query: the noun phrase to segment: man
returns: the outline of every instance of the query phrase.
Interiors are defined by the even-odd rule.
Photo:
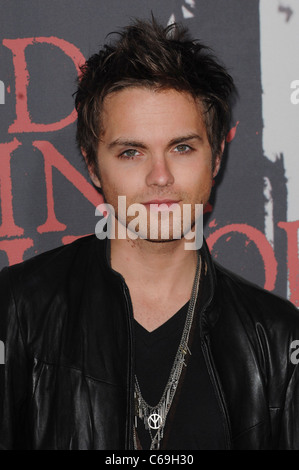
[[[94,184],[102,192],[109,214],[107,221],[117,222],[107,235],[89,236],[2,271],[0,287],[1,299],[0,334],[6,348],[6,363],[1,372],[0,443],[2,449],[215,449],[299,449],[299,413],[298,372],[290,357],[292,341],[299,339],[299,319],[297,310],[289,303],[245,281],[214,263],[204,242],[200,250],[188,248],[188,236],[197,231],[198,216],[195,208],[208,202],[213,180],[219,169],[229,122],[229,97],[234,88],[231,78],[204,46],[191,40],[186,32],[177,26],[163,27],[153,22],[138,21],[123,30],[117,40],[89,59],[83,67],[76,96],[78,119],[77,138]],[[135,230],[130,225],[134,219],[133,203],[144,211]],[[189,222],[179,217],[187,206],[191,208]],[[125,216],[119,208],[119,199],[125,197]],[[153,219],[157,222],[156,232],[151,232]]]

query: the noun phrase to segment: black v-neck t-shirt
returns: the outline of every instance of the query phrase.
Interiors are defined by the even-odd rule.
[[[164,436],[160,444],[160,449],[173,450],[218,450],[225,449],[225,439],[220,409],[204,358],[200,342],[198,319],[195,315],[190,347],[191,353],[188,357],[187,366],[183,368],[182,376],[166,420],[164,431]],[[158,403],[166,386],[180,341],[185,322],[189,301],[178,312],[162,325],[150,333],[135,320],[135,371],[143,398],[151,407]],[[144,428],[143,420],[138,418],[137,433],[141,447],[145,450],[150,448],[151,441],[149,431]]]

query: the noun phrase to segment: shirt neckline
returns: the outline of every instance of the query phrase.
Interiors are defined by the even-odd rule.
[[[141,340],[146,343],[151,342],[149,343],[155,342],[159,340],[169,336],[173,332],[181,331],[183,327],[187,313],[188,308],[189,304],[189,299],[176,313],[165,322],[161,325],[152,331],[149,331],[134,319],[134,321],[136,332]]]

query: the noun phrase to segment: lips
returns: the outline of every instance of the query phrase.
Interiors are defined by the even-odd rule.
[[[145,202],[143,202],[143,205],[158,204],[156,205],[167,204],[169,207],[172,204],[178,203],[180,201],[176,200],[165,199],[163,200],[152,200]]]
[[[177,204],[181,201],[180,200],[176,200],[164,199],[163,200],[159,199],[156,200],[152,200],[145,202],[142,203],[145,207],[150,209],[151,210],[158,210],[165,209],[169,208],[172,204]]]

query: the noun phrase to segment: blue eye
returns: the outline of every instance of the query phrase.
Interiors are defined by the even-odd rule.
[[[190,151],[191,150],[192,150],[190,146],[185,144],[180,144],[175,147],[174,151],[178,153],[186,153]]]
[[[137,150],[133,149],[129,149],[123,152],[119,155],[120,158],[129,159],[134,158],[138,152]]]

